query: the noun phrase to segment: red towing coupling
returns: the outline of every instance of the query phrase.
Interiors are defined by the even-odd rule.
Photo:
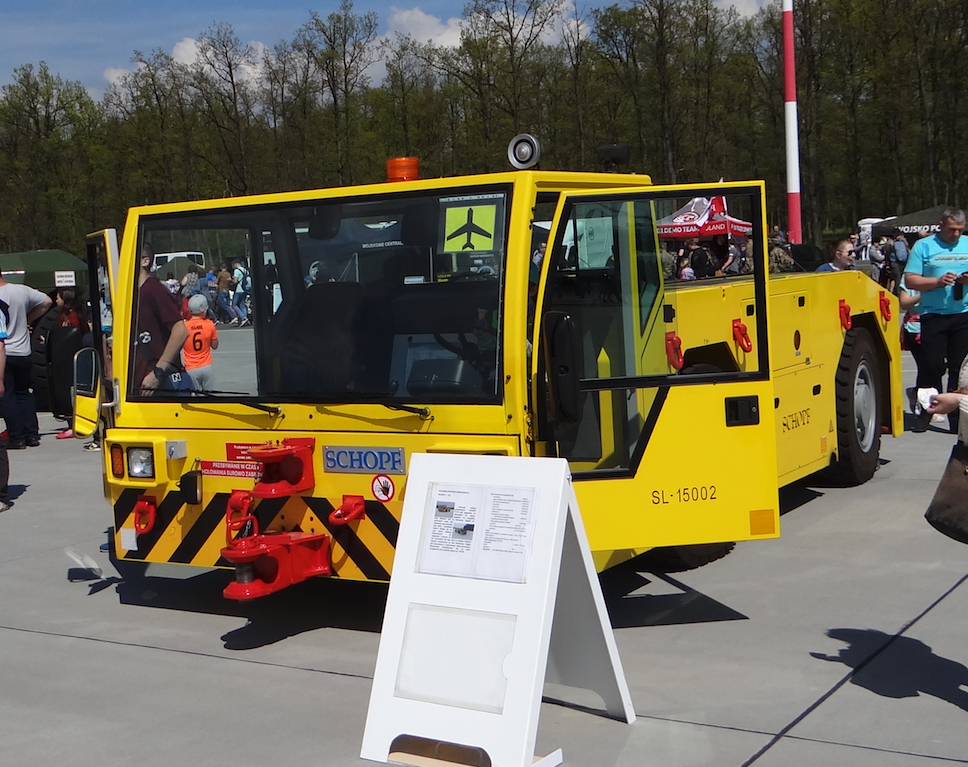
[[[296,495],[315,486],[312,458],[315,439],[284,439],[282,445],[266,445],[248,450],[251,461],[263,463],[262,477],[251,490],[236,490],[230,495],[226,512],[226,545],[221,551],[221,555],[236,566],[236,579],[223,590],[224,597],[235,600],[249,600],[270,594],[311,577],[331,574],[330,553],[330,536],[325,533],[313,533],[274,531],[259,532],[257,517],[252,513],[255,499]]]
[[[738,318],[732,320],[732,330],[733,338],[742,350],[747,353],[752,352],[752,342],[748,333],[748,327]]]
[[[886,291],[881,290],[879,294],[879,303],[881,316],[884,320],[890,322],[892,315],[890,300],[887,296]]]
[[[839,311],[841,324],[844,330],[850,330],[852,326],[851,307],[847,304],[845,299],[839,299]]]
[[[679,371],[683,367],[682,341],[675,331],[669,331],[665,334],[667,358],[671,367]]]
[[[135,504],[133,515],[134,515],[134,528],[137,535],[144,535],[150,533],[154,528],[157,517],[157,506],[155,497],[143,495],[139,497]]]
[[[354,520],[365,518],[365,501],[363,496],[349,495],[344,494],[342,500],[341,506],[333,511],[329,516],[329,522],[334,525],[344,525]]]
[[[248,454],[251,461],[264,464],[262,478],[256,484],[252,491],[255,496],[260,498],[286,496],[294,495],[312,488],[315,484],[312,457],[315,442],[314,438],[285,438],[281,444],[269,444],[249,449]]]

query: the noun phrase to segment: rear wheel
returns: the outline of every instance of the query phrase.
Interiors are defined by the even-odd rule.
[[[871,478],[878,467],[881,429],[881,386],[880,363],[869,332],[862,328],[854,328],[847,332],[835,379],[838,454],[837,461],[830,469],[836,478],[849,484],[862,484]]]

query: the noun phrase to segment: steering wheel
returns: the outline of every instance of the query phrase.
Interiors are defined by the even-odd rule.
[[[458,358],[468,362],[472,365],[476,367],[481,357],[478,345],[467,340],[466,335],[462,332],[457,332],[460,347],[446,340],[441,333],[435,331],[433,334],[435,341],[446,350],[456,355]]]
[[[447,282],[451,283],[477,281],[490,281],[498,279],[498,272],[492,267],[485,265],[479,268],[477,272],[460,272],[452,275],[448,278]]]

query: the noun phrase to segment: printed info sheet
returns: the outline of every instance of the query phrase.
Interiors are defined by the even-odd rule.
[[[500,487],[431,483],[425,515],[417,571],[426,574],[446,575],[521,583],[525,581],[533,534],[536,490],[531,488]]]

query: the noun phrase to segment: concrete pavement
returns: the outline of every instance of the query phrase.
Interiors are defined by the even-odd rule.
[[[934,431],[883,442],[883,464],[872,482],[855,489],[805,483],[782,491],[782,538],[740,545],[726,558],[690,573],[652,574],[635,561],[605,574],[602,582],[639,721],[630,726],[597,715],[602,703],[589,693],[548,687],[541,713],[537,754],[563,747],[566,764],[606,767],[745,765],[795,767],[820,764],[896,767],[968,762],[968,549],[931,530],[922,517],[955,437]],[[365,765],[359,754],[386,590],[378,585],[311,582],[250,605],[228,604],[219,594],[229,574],[177,568],[115,568],[98,549],[111,518],[101,490],[100,455],[82,451],[78,440],[53,440],[54,421],[45,417],[42,446],[10,453],[14,507],[0,516],[0,762],[20,767],[137,765]],[[87,556],[104,569],[97,579],[83,565]]]

